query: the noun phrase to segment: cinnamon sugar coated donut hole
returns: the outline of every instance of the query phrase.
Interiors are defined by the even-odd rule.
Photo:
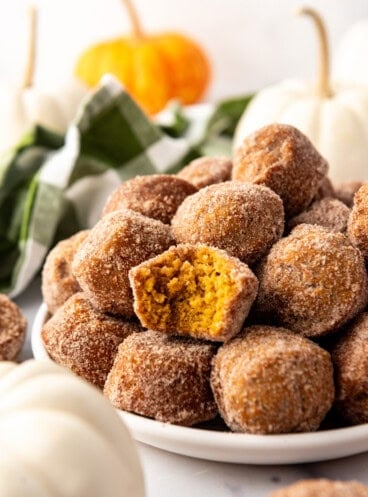
[[[219,411],[225,422],[233,431],[260,434],[269,434],[313,431],[317,429],[331,407],[334,397],[333,370],[330,355],[326,351],[307,339],[282,328],[266,326],[252,326],[243,330],[242,334],[221,347],[214,359],[211,377],[211,385]]]
[[[247,265],[223,251],[203,245],[178,245],[130,270],[129,275],[134,297],[134,310],[144,327],[174,335],[187,335],[199,338],[217,341],[226,341],[239,332],[257,295],[258,285],[257,279]]]
[[[120,343],[129,335],[142,330],[137,323],[102,314],[94,309],[82,293],[76,293],[43,325],[41,334],[44,345],[49,355],[55,362],[68,368],[78,375],[100,388],[103,388],[107,375],[111,368]]]
[[[217,409],[211,390],[209,381],[211,366],[211,361],[216,351],[215,346],[206,342],[177,337],[169,337],[153,331],[149,331],[132,335],[121,344],[113,366],[105,384],[104,393],[116,408],[122,409],[165,422],[188,426],[201,422],[213,419],[217,413]]]
[[[290,217],[299,214],[310,204],[316,194],[318,189],[328,170],[327,162],[318,152],[307,137],[297,129],[291,126],[283,124],[271,124],[256,131],[244,139],[242,144],[235,153],[232,175],[233,179],[267,186],[276,192],[283,200],[286,216]]]
[[[166,224],[170,224],[172,218],[179,206],[186,197],[196,192],[197,188],[192,184],[176,176],[170,175],[149,175],[147,176],[137,176],[124,182],[111,194],[106,203],[103,210],[103,215],[124,208],[138,212],[146,216],[160,221]]]
[[[303,224],[296,227],[288,237],[282,239],[274,245],[268,255],[259,266],[257,273],[259,280],[259,291],[256,304],[258,311],[269,314],[275,322],[308,337],[317,337],[328,333],[343,325],[364,308],[367,302],[367,275],[363,258],[359,250],[352,246],[346,236],[340,233],[333,233],[322,227]]]
[[[268,497],[368,497],[368,487],[358,482],[352,481],[347,482],[327,480],[328,479],[318,479],[314,480],[302,480],[290,486],[271,493]]]
[[[0,361],[11,361],[15,359],[19,353],[24,343],[26,335],[27,323],[18,306],[13,302],[4,294],[0,294]]]
[[[364,257],[368,259],[368,183],[361,185],[354,198],[354,203],[348,223],[348,235],[353,244],[360,249]]]
[[[335,198],[336,196],[335,190],[333,185],[330,179],[326,176],[322,179],[322,180],[316,193],[313,200],[315,201],[317,200],[321,200],[325,198]]]
[[[231,181],[206,187],[183,201],[172,221],[172,230],[174,237],[178,243],[184,243],[195,244],[200,243],[226,250],[229,254],[238,258],[248,264],[252,264],[262,257],[281,236],[284,228],[284,214],[282,202],[279,196],[267,187]]]
[[[368,391],[367,387],[368,383],[368,313],[363,313],[358,316],[337,341],[331,351],[335,370],[336,386],[337,392],[335,405],[340,415],[351,424],[368,423]]]
[[[67,299],[80,290],[79,284],[73,275],[71,268],[73,259],[76,252],[81,244],[87,236],[88,230],[77,233],[66,240],[61,241],[49,252],[44,265],[42,273],[42,291],[43,299],[47,306],[49,313],[54,314],[59,307],[65,303]]]
[[[196,186],[196,188],[200,189],[206,186],[223,182],[231,179],[232,161],[226,157],[201,157],[192,161],[177,174],[178,177],[182,178]]]
[[[166,250],[174,243],[169,226],[130,210],[122,209],[106,215],[93,228],[75,255],[72,268],[77,281],[91,303],[100,311],[130,317],[134,316],[133,307],[133,298],[128,277],[129,270],[140,263]]]
[[[349,207],[352,208],[354,203],[354,198],[355,194],[363,184],[361,181],[353,181],[349,182],[344,182],[339,184],[335,186],[335,196]]]
[[[288,223],[289,230],[300,224],[309,224],[322,226],[333,232],[340,232],[345,233],[347,229],[347,226],[350,213],[350,209],[339,200],[331,198],[325,198],[321,200],[313,202],[308,209],[297,216],[293,217]]]

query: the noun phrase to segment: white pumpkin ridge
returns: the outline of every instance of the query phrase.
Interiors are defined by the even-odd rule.
[[[19,365],[4,362],[0,363],[0,454],[0,495],[6,497],[10,495],[17,497],[102,497],[144,497],[144,484],[137,452],[129,433],[108,402],[95,388],[54,363],[29,361]],[[18,481],[14,481],[15,467],[17,476]]]
[[[338,47],[334,65],[334,75],[338,80],[350,83],[355,83],[359,85],[364,85],[368,88],[367,54],[368,42],[368,19],[364,18],[359,20],[348,29],[341,40]]]
[[[276,122],[295,126],[308,136],[317,149],[327,160],[330,166],[330,177],[335,182],[359,180],[368,180],[368,87],[361,85],[330,83],[329,78],[329,61],[327,41],[327,37],[322,20],[316,12],[310,9],[306,9],[302,12],[309,15],[317,25],[320,44],[320,72],[317,86],[295,80],[288,80],[260,91],[247,108],[240,120],[236,130],[233,144],[234,150],[238,147],[246,136],[261,127]]]
[[[80,83],[75,80],[71,80],[48,88],[44,88],[34,85],[34,77],[36,57],[37,19],[37,11],[33,6],[29,13],[29,33],[28,56],[23,81],[20,85],[0,87],[0,107],[2,111],[0,118],[0,152],[16,145],[19,140],[35,125],[41,125],[59,133],[64,133],[74,117],[82,99],[87,94],[87,89]]]

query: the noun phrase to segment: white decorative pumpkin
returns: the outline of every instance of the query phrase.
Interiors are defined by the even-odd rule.
[[[107,401],[96,389],[66,370],[50,362],[29,361],[19,365],[0,361],[0,497],[144,497],[144,486],[141,468],[135,446],[126,428]]]
[[[354,82],[358,84],[363,84],[368,86],[368,67],[367,63],[368,41],[368,19],[362,19],[350,27],[340,42],[337,52],[334,65],[334,75],[338,80],[346,82]]]
[[[28,87],[12,88],[3,85],[0,88],[0,150],[2,151],[15,145],[25,133],[31,129],[34,125],[39,124],[56,132],[63,133],[65,132],[69,124],[75,116],[80,103],[83,98],[86,94],[86,89],[76,81],[70,81],[59,87],[48,89],[37,88],[32,86]]]
[[[39,124],[59,133],[64,133],[71,121],[75,116],[80,103],[83,98],[87,93],[87,88],[74,79],[49,88],[37,87],[33,86],[33,77],[35,61],[36,43],[36,11],[33,7],[30,11],[30,34],[28,59],[23,84],[13,87],[4,84],[0,85],[0,152],[15,145],[24,134],[35,124]]]
[[[287,81],[260,91],[247,108],[239,122],[234,137],[234,149],[238,147],[246,136],[260,127],[275,122],[293,125],[306,134],[322,155],[326,158],[330,165],[329,176],[335,182],[358,180],[368,180],[368,89],[362,86],[344,86],[336,84],[330,86],[329,77],[329,59],[326,32],[320,16],[313,10],[304,8],[301,12],[312,17],[318,29],[321,53],[319,79],[317,88],[300,81]]]

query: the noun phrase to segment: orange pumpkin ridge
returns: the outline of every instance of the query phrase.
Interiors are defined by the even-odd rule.
[[[154,114],[163,109],[169,100],[176,99],[185,104],[195,103],[203,97],[211,78],[211,70],[210,63],[205,53],[197,43],[182,34],[171,32],[149,35],[144,34],[140,24],[138,16],[130,0],[123,0],[132,24],[132,35],[98,43],[89,48],[81,54],[76,64],[75,75],[90,87],[96,86],[104,74],[110,73],[116,76],[128,91],[137,101],[147,113]]]

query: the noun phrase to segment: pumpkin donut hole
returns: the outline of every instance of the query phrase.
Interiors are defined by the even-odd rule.
[[[217,414],[217,409],[210,386],[210,381],[211,362],[216,352],[216,346],[207,342],[180,337],[171,337],[152,331],[148,331],[138,334],[131,335],[120,346],[113,366],[108,376],[104,389],[104,393],[116,408],[140,414],[160,421],[182,425],[189,426],[215,418]]]
[[[187,196],[197,192],[197,188],[192,184],[184,179],[171,175],[150,175],[146,176],[137,176],[122,183],[109,197],[104,207],[102,216],[123,208],[132,210],[153,219],[160,221],[165,224],[170,224],[171,220],[179,206]]]
[[[317,429],[331,407],[334,397],[333,369],[330,354],[309,340],[285,329],[267,326],[252,326],[243,330],[240,336],[235,338],[221,347],[214,359],[211,376],[211,384],[215,399],[222,417],[232,431],[258,434],[270,434],[312,431]]]
[[[203,188],[193,195],[187,197],[179,207],[172,221],[172,233],[178,243],[203,244],[219,248],[226,251],[232,256],[236,257],[247,264],[253,264],[261,258],[282,235],[284,228],[284,209],[280,197],[267,187],[238,181],[228,181]]]
[[[191,336],[216,341],[225,341],[238,333],[256,297],[258,286],[258,280],[247,265],[230,256],[224,251],[202,245],[179,245],[150,260],[144,262],[130,271],[129,275],[134,297],[134,309],[142,325],[147,328],[169,334]]]
[[[72,264],[75,254],[82,243],[86,238],[88,234],[88,230],[80,232],[65,240],[60,241],[49,253],[45,262],[42,273],[42,291],[43,299],[46,304],[50,314],[54,314],[58,308],[62,305],[75,293],[80,291],[80,287],[76,279],[72,273]]]
[[[256,272],[259,279],[259,289],[256,305],[257,311],[272,317],[273,321],[307,337],[317,337],[331,333],[348,322],[366,306],[368,297],[367,282],[367,275],[363,258],[359,250],[352,246],[347,237],[341,233],[333,233],[320,226],[303,224],[296,227],[289,236],[282,239],[275,244],[259,266]]]
[[[128,274],[130,269],[147,259],[153,257],[166,250],[174,243],[169,226],[128,209],[120,209],[106,215],[96,224],[80,247],[75,255],[72,266],[72,271],[84,293],[95,308],[101,312],[124,316],[130,318],[134,316],[133,305],[133,297],[129,282]]]
[[[322,226],[331,231],[345,233],[347,229],[348,220],[351,211],[346,205],[337,199],[329,198],[324,198],[321,200],[313,202],[307,210],[289,220],[288,225],[288,229],[291,230],[296,226],[302,224],[309,224]]]
[[[201,157],[192,161],[177,174],[177,176],[193,184],[199,189],[214,184],[220,183],[231,179],[232,161],[225,157]]]
[[[294,484],[271,493],[268,497],[348,497],[368,497],[368,487],[358,482],[354,481],[345,482],[339,481],[335,481],[324,479],[318,479],[314,480],[302,480]]]
[[[117,318],[103,314],[93,308],[83,293],[76,293],[66,301],[46,323],[43,327],[41,334],[44,345],[50,357],[57,363],[68,368],[81,377],[92,383],[99,388],[103,388],[107,375],[111,368],[120,343],[130,334],[142,330],[136,322]]]
[[[17,305],[13,302],[4,294],[0,294],[0,361],[12,361],[17,357],[24,343],[26,336],[27,322]]]
[[[359,424],[368,422],[368,393],[367,389],[368,379],[368,313],[364,312],[355,319],[347,328],[332,347],[331,352],[335,370],[336,386],[337,391],[335,405],[338,414],[351,424]]]
[[[354,203],[354,197],[356,193],[360,188],[364,184],[359,181],[352,181],[350,182],[343,182],[335,185],[335,194],[336,198],[340,200],[350,208],[352,208]]]
[[[365,258],[368,259],[368,183],[361,186],[354,196],[354,202],[348,224],[348,234],[351,241],[355,246],[359,248]]]
[[[328,164],[315,148],[309,139],[297,129],[292,126],[281,124],[271,124],[256,131],[244,139],[243,144],[235,151],[234,164],[232,174],[232,179],[267,186],[277,193],[283,201],[286,216],[291,217],[300,213],[311,203],[328,171]]]
[[[313,201],[321,200],[325,198],[336,198],[336,193],[333,185],[330,179],[326,176],[322,179],[322,180],[314,198]]]

